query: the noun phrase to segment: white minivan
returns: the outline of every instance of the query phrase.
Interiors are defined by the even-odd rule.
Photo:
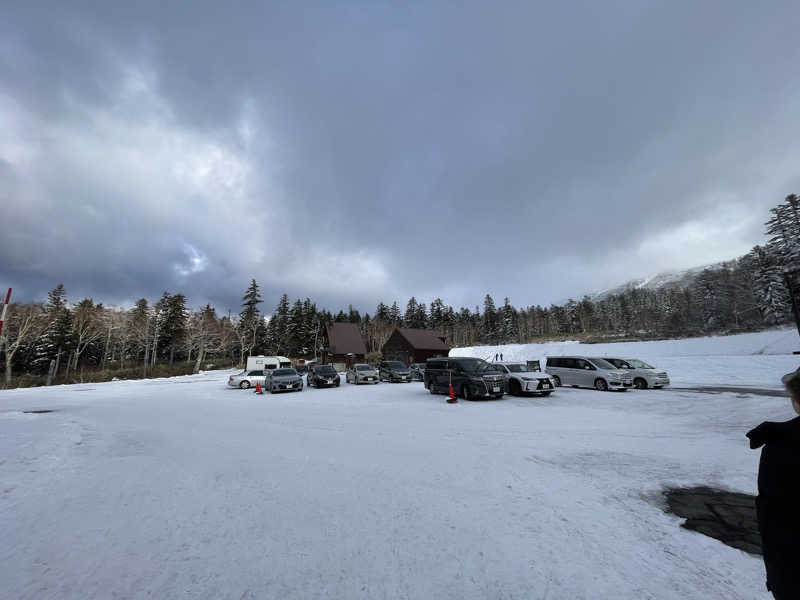
[[[629,371],[619,368],[602,358],[577,356],[563,356],[561,357],[547,357],[545,372],[552,376],[556,386],[591,387],[599,391],[618,390],[626,390],[633,387],[633,378]]]

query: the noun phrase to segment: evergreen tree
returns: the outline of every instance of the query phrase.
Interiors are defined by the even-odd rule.
[[[44,306],[44,318],[47,324],[47,328],[34,344],[32,363],[33,370],[40,372],[47,372],[51,360],[56,360],[55,369],[56,375],[60,371],[63,358],[72,351],[74,344],[72,336],[72,314],[67,305],[66,289],[60,282],[55,288],[48,293],[48,299]]]
[[[399,307],[396,300],[394,301],[389,311],[389,315],[390,321],[393,325],[400,326],[402,323],[402,318]]]
[[[480,334],[481,341],[490,344],[497,344],[499,340],[499,336],[498,317],[494,302],[491,296],[487,294],[484,300],[484,306],[483,317]],[[476,307],[476,313],[478,312]]]
[[[269,344],[270,342],[265,340],[266,334],[263,328],[263,322],[258,305],[263,302],[258,284],[254,278],[242,298],[242,309],[240,313],[237,330],[241,346],[242,361],[246,355],[255,354],[259,345]],[[275,339],[270,341],[274,343]]]

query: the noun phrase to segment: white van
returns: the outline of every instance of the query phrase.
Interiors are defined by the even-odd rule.
[[[247,360],[246,371],[260,370],[265,371],[280,368],[291,368],[292,366],[289,358],[281,356],[273,356],[256,355],[252,356],[248,356]]]

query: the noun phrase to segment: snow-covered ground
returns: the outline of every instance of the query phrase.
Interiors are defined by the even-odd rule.
[[[780,388],[780,377],[800,365],[800,356],[791,353],[800,350],[800,338],[796,328],[781,328],[749,334],[643,342],[629,342],[594,344],[584,344],[574,341],[468,347],[452,349],[451,356],[476,356],[492,361],[496,353],[502,353],[505,361],[540,360],[543,369],[546,356],[576,355],[639,358],[669,372],[673,386],[717,385]]]
[[[145,598],[353,598],[742,599],[767,598],[761,560],[679,527],[681,519],[664,513],[658,499],[663,486],[706,484],[754,493],[759,453],[750,450],[743,433],[764,419],[784,420],[793,416],[787,399],[734,393],[710,394],[673,390],[609,393],[563,388],[547,399],[506,397],[503,401],[445,404],[443,396],[430,396],[420,383],[354,386],[270,396],[225,387],[226,371],[179,378],[3,391],[0,401],[0,597],[40,599]],[[726,373],[722,345],[715,356],[674,357],[670,373],[699,372],[713,359],[715,372],[732,376],[738,362]],[[47,414],[24,414],[38,408],[55,410]]]

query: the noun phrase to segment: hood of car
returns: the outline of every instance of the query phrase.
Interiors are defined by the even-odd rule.
[[[336,377],[339,374],[335,372],[327,373],[318,373],[314,372],[313,376],[319,378],[328,379]]]

